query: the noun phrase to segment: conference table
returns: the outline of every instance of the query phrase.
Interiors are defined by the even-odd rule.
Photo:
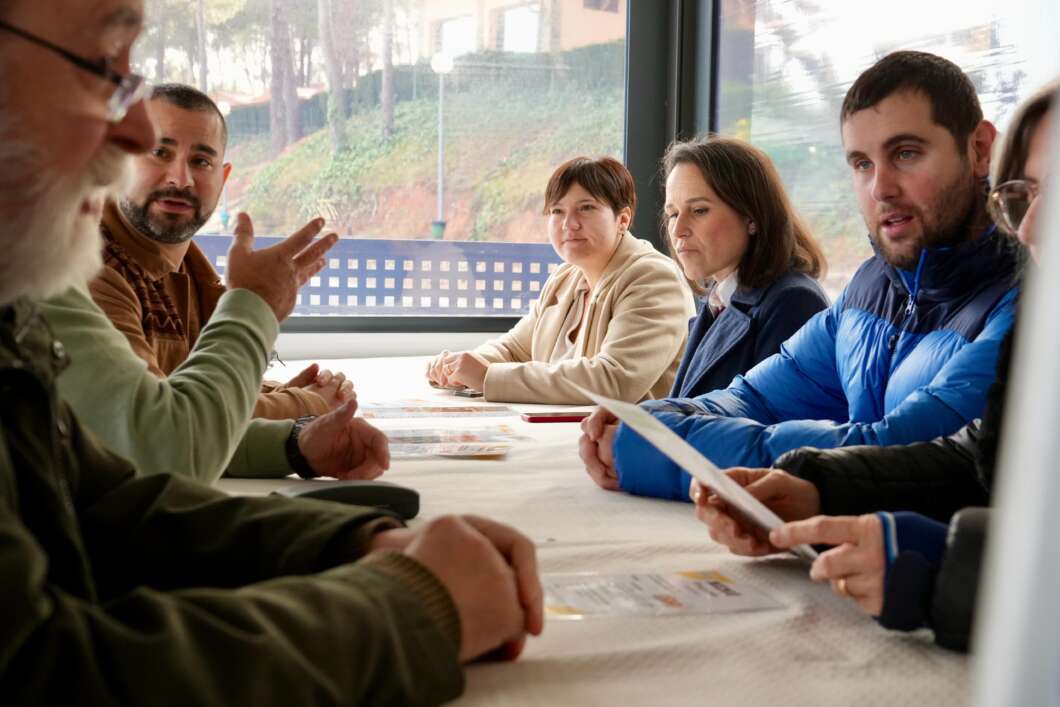
[[[969,702],[969,659],[934,646],[929,632],[900,633],[883,630],[852,603],[809,579],[807,563],[794,557],[745,558],[734,556],[710,540],[705,527],[696,520],[690,504],[640,498],[599,489],[585,473],[577,453],[577,423],[527,423],[515,414],[507,417],[443,417],[371,420],[383,430],[439,428],[456,430],[503,424],[525,439],[514,441],[504,458],[461,459],[443,458],[394,460],[382,479],[414,488],[421,494],[421,513],[413,524],[445,513],[471,513],[489,516],[517,527],[535,542],[542,575],[591,572],[613,574],[713,570],[775,598],[783,608],[739,613],[668,616],[589,617],[579,620],[547,619],[544,635],[530,640],[518,662],[475,664],[467,668],[467,688],[457,705],[770,705],[961,705]],[[437,405],[484,404],[429,387],[424,376],[427,357],[323,360],[321,366],[344,373],[354,382],[360,404],[415,400]],[[231,494],[264,494],[283,486],[321,482],[289,478],[277,480],[226,479],[220,485]],[[292,361],[269,375],[282,381],[302,369],[303,363]],[[515,412],[554,409],[558,406],[510,405]]]

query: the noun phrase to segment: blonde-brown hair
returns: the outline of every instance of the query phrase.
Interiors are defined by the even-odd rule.
[[[1009,129],[1000,141],[992,166],[992,184],[996,186],[1009,181],[1023,178],[1030,145],[1030,140],[1042,119],[1054,104],[1056,95],[1060,88],[1060,79],[1055,79],[1044,86],[1020,105],[1012,119]]]
[[[663,183],[678,164],[694,165],[719,198],[740,215],[756,225],[756,233],[750,237],[748,247],[738,266],[739,285],[752,289],[763,287],[775,281],[791,269],[819,279],[826,272],[827,264],[822,250],[792,206],[773,163],[764,152],[742,140],[714,135],[670,144],[662,162],[662,179]],[[676,258],[664,215],[661,228],[672,256]]]

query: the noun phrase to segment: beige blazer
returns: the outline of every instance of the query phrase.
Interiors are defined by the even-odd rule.
[[[675,263],[646,241],[625,233],[601,278],[589,296],[588,311],[576,338],[572,357],[548,363],[582,278],[580,270],[569,264],[562,265],[547,279],[539,299],[533,303],[530,311],[508,333],[474,350],[489,362],[483,391],[486,400],[554,404],[581,404],[590,403],[571,385],[576,384],[598,393],[629,402],[666,396],[670,389],[686,342],[689,319],[696,314],[691,292]]]

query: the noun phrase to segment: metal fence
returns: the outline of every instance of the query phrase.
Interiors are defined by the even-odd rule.
[[[294,316],[363,315],[394,316],[520,316],[528,311],[530,303],[539,296],[545,280],[562,262],[549,244],[341,238],[328,254],[326,267],[299,291]],[[200,235],[194,239],[220,273],[224,274],[231,235]],[[283,239],[277,236],[260,236],[255,239],[256,247],[267,247]]]

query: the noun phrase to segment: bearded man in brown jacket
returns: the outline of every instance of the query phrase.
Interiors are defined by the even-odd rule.
[[[131,178],[120,194],[105,204],[100,227],[104,244],[104,268],[89,286],[91,296],[155,376],[166,377],[186,361],[226,289],[204,252],[191,240],[213,213],[233,165],[224,161],[228,130],[222,113],[210,98],[194,88],[177,84],[154,86],[144,105],[156,133],[156,143],[132,161]],[[285,384],[265,382],[253,410],[253,417],[277,420],[322,415],[353,397],[352,384],[341,374],[319,369],[315,364]],[[323,222],[316,218],[301,229],[319,233]]]

